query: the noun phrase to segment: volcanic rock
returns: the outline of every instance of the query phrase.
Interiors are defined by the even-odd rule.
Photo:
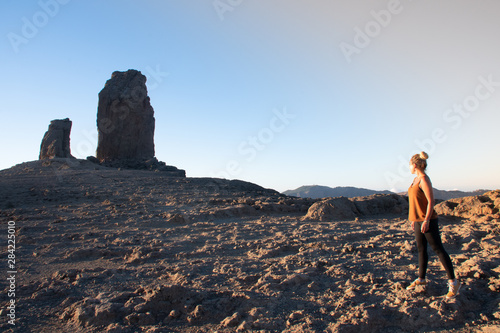
[[[386,214],[401,214],[406,215],[408,210],[408,201],[402,196],[395,194],[375,194],[370,196],[365,197],[345,198],[347,197],[326,198],[315,203],[311,206],[303,220],[323,221],[346,220],[351,220],[357,217]]]
[[[47,131],[44,135],[41,143],[40,150],[39,159],[68,158],[73,158],[70,151],[70,135],[72,124],[68,117],[65,119],[57,119],[51,121]]]
[[[362,197],[358,197],[351,199],[354,203],[359,212],[360,215],[369,216],[369,215],[390,214],[401,214],[406,215],[408,211],[409,206],[408,201],[406,197],[396,194],[375,194],[370,196]]]
[[[97,159],[101,162],[120,160],[136,160],[143,161],[152,159],[155,155],[154,144],[154,136],[155,124],[154,111],[147,93],[146,77],[137,70],[129,70],[125,72],[115,71],[100,92],[97,117],[98,136]]]
[[[357,210],[355,206],[352,201],[347,198],[343,197],[338,197],[336,198],[328,198],[318,202],[314,203],[309,209],[307,215],[303,218],[306,220],[327,221],[338,220],[345,220],[354,219],[356,215],[355,212]]]
[[[485,217],[490,220],[494,218],[499,218],[500,202],[500,190],[486,192],[482,195],[461,198],[451,199],[440,203],[435,206],[436,212],[441,215],[447,215],[465,218],[478,218]]]
[[[154,111],[147,93],[146,78],[139,70],[129,70],[125,72],[115,71],[99,94],[99,98],[97,118],[98,136],[98,142],[96,157],[90,156],[86,160],[108,167],[166,172],[175,177],[186,177],[185,171],[169,166],[155,158],[154,136],[155,124]]]

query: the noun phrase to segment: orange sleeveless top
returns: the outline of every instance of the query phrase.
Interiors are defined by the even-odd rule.
[[[423,222],[425,219],[427,210],[428,202],[427,198],[423,190],[419,186],[419,184],[412,184],[408,190],[409,208],[409,215],[408,220],[416,222]],[[431,220],[439,217],[434,209],[431,215]]]

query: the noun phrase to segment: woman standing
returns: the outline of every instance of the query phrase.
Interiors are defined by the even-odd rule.
[[[438,223],[438,216],[434,209],[434,199],[432,185],[430,179],[425,172],[427,165],[428,156],[424,151],[411,157],[410,168],[411,173],[417,175],[410,187],[408,191],[409,205],[409,220],[414,231],[418,250],[419,272],[419,277],[405,289],[412,290],[417,286],[427,285],[425,278],[428,261],[427,244],[430,244],[433,250],[438,256],[447,274],[449,280],[448,284],[449,290],[446,296],[447,299],[453,298],[457,296],[461,285],[459,281],[455,278],[453,266],[450,257],[443,247],[440,235]]]

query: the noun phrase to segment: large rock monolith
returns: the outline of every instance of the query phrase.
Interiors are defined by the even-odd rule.
[[[125,72],[115,71],[100,92],[99,97],[97,118],[98,136],[98,144],[96,154],[97,159],[101,162],[128,161],[146,161],[155,157],[154,140],[155,121],[153,108],[150,103],[146,85],[146,77],[136,70],[129,70]]]
[[[70,158],[75,158],[71,155],[70,146],[70,135],[72,124],[71,120],[68,118],[64,119],[60,119],[52,120],[42,140],[40,148],[39,159]]]
[[[98,137],[98,144],[95,157],[89,156],[88,160],[103,166],[130,169],[147,170],[167,172],[170,176],[179,177],[185,177],[185,171],[157,160],[155,156],[154,136],[155,124],[154,111],[147,93],[146,77],[136,70],[129,70],[125,72],[115,71],[100,92],[99,97],[97,117]]]

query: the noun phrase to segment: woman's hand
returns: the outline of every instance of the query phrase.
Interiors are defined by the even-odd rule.
[[[414,230],[415,222],[413,221],[411,221],[411,229]]]
[[[429,221],[426,221],[422,222],[421,228],[421,232],[424,233],[426,233],[429,229]]]

